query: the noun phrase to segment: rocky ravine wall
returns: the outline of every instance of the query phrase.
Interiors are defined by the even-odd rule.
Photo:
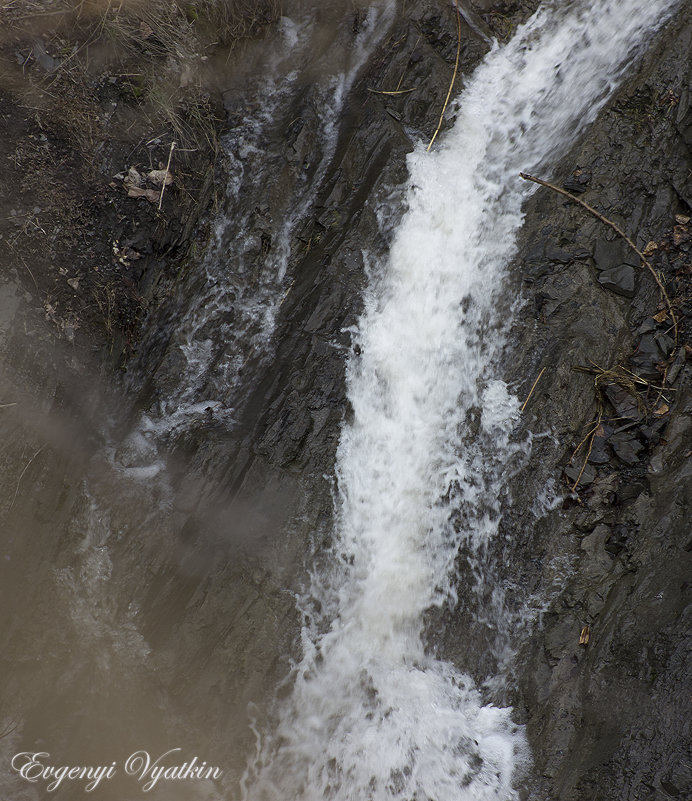
[[[448,3],[408,2],[348,98],[335,159],[320,185],[317,206],[303,232],[288,273],[292,284],[278,319],[275,356],[268,371],[249,363],[240,424],[230,435],[210,425],[180,440],[171,461],[180,501],[166,525],[169,548],[152,547],[149,531],[112,539],[114,606],[140,605],[141,628],[152,651],[146,674],[102,704],[104,713],[124,698],[133,709],[155,693],[173,731],[200,728],[212,758],[243,767],[248,702],[258,700],[284,670],[298,624],[284,590],[302,577],[304,555],[328,530],[331,517],[330,473],[345,403],[343,373],[348,327],[360,312],[364,242],[375,256],[387,251],[376,217],[401,179],[412,137],[430,137],[447,90],[456,48],[456,19]],[[552,589],[540,627],[522,633],[513,703],[527,728],[536,763],[525,783],[527,796],[540,799],[650,799],[688,796],[685,636],[690,627],[683,610],[689,555],[689,369],[677,348],[668,375],[677,373],[665,415],[651,415],[657,394],[641,398],[650,411],[640,417],[613,388],[619,422],[607,423],[576,497],[538,519],[518,502],[505,516],[495,561],[511,568],[522,598]],[[547,367],[524,414],[525,430],[552,435],[534,440],[529,468],[519,474],[513,495],[530,497],[554,481],[561,492],[562,470],[595,413],[593,378],[572,369],[591,360],[608,368],[620,364],[660,382],[657,364],[670,359],[669,321],[651,321],[660,303],[651,278],[637,267],[635,296],[629,299],[601,287],[597,274],[632,258],[599,223],[542,189],[529,202],[514,278],[526,301],[515,330],[507,378],[525,395],[542,367]],[[655,261],[677,292],[680,346],[684,343],[689,255],[687,216],[690,212],[690,11],[684,8],[654,43],[642,67],[634,71],[595,124],[561,164],[555,179],[586,190],[583,197],[622,224],[640,245],[656,241]],[[8,666],[42,651],[49,668],[33,666],[35,682],[71,658],[41,634],[59,615],[39,589],[52,581],[49,558],[77,566],[83,558],[68,522],[79,511],[78,486],[99,434],[82,449],[50,439],[25,474],[26,459],[43,446],[46,420],[84,418],[84,394],[62,391],[114,362],[105,352],[96,368],[68,347],[47,352],[43,321],[33,341],[43,373],[24,380],[41,403],[24,429],[9,426],[4,435],[18,456],[7,467],[14,477],[6,518],[14,534],[14,578],[2,586],[17,613],[14,626],[3,634]],[[195,260],[183,272],[168,264],[169,276],[140,267],[139,287],[162,295],[149,321],[137,358],[130,358],[127,408],[152,402],[152,374],[165,391],[166,322],[174,322],[178,296],[187,291]],[[487,48],[479,30],[506,34],[530,9],[531,3],[466,3],[461,70],[469,71]],[[320,146],[314,101],[308,90],[286,112],[286,123],[299,118],[302,125],[273,143],[287,167],[277,199],[298,177],[306,156]],[[432,623],[431,643],[482,679],[489,668],[467,643],[475,638],[461,612],[450,612]],[[368,89],[392,89],[404,72],[416,92],[398,98],[372,94]],[[36,703],[31,691],[14,683],[7,697],[22,710]],[[577,644],[584,625],[591,627],[588,646]],[[57,719],[67,711],[48,704],[47,713]],[[28,542],[16,536],[28,528],[38,533]],[[18,634],[28,620],[35,639]],[[229,535],[228,518],[243,522]],[[12,325],[8,303],[2,320]],[[238,110],[229,103],[229,125]]]
[[[632,73],[582,141],[576,144],[557,172],[558,180],[583,192],[580,196],[622,226],[642,250],[652,241],[650,261],[665,277],[679,324],[678,340],[652,277],[614,233],[561,197],[542,188],[530,202],[516,269],[527,302],[515,331],[513,377],[526,392],[542,367],[547,367],[525,412],[525,426],[535,432],[548,431],[558,438],[558,449],[549,439],[535,441],[531,459],[533,474],[523,476],[530,495],[559,474],[597,415],[593,375],[573,371],[577,364],[627,368],[665,391],[639,385],[634,400],[626,381],[602,381],[605,415],[573,505],[566,503],[535,524],[529,515],[506,522],[515,537],[504,556],[521,561],[526,582],[555,587],[542,625],[521,648],[518,705],[524,708],[536,764],[532,788],[538,798],[648,799],[685,798],[692,794],[692,765],[690,761],[690,609],[692,442],[689,332],[692,225],[692,8],[685,6],[652,43],[641,67]],[[603,289],[604,272],[625,264],[634,264],[635,288]],[[578,645],[583,626],[590,626],[588,646]],[[575,460],[577,474],[585,459],[588,442]]]

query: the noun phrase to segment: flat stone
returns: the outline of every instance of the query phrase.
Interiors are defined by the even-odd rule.
[[[630,466],[637,464],[644,446],[637,438],[623,434],[616,434],[611,437],[609,441],[617,457],[624,463]]]
[[[604,239],[597,240],[594,246],[593,252],[593,256],[596,268],[600,271],[612,269],[624,264],[628,264],[632,266],[639,266],[639,261],[636,255],[622,239],[618,238],[611,241]]]
[[[658,325],[656,321],[652,318],[648,318],[641,324],[637,330],[636,334],[642,335],[650,333],[656,331]]]
[[[592,533],[582,538],[581,543],[581,549],[588,554],[594,556],[600,556],[604,550],[606,541],[611,535],[611,530],[609,526],[602,524],[598,524],[594,529]]]
[[[593,483],[596,477],[596,471],[594,468],[587,464],[583,471],[580,479],[579,480],[579,486],[587,486]],[[571,465],[564,468],[564,473],[573,485],[577,479],[581,471],[581,466],[573,466]]]
[[[561,248],[548,245],[545,250],[545,257],[550,261],[566,264],[573,260],[572,254]]]
[[[628,391],[618,384],[610,383],[605,386],[604,392],[619,417],[632,420],[640,420],[644,416],[635,398]]]
[[[634,296],[635,288],[635,272],[633,267],[628,264],[622,264],[619,266],[602,271],[598,277],[598,280],[604,288],[608,289],[624,297],[631,298]]]
[[[600,465],[608,463],[610,461],[611,457],[607,450],[605,437],[595,436],[593,439],[592,446],[588,461],[592,464]]]
[[[667,357],[671,353],[675,346],[675,341],[665,333],[661,332],[654,335],[654,338],[663,355]]]
[[[661,352],[653,334],[645,334],[638,343],[637,348],[630,361],[634,372],[646,379],[654,381],[660,380],[661,375],[656,366],[662,359]]]
[[[676,357],[668,372],[667,379],[667,383],[670,385],[674,383],[677,379],[686,362],[686,352],[684,348],[681,348]]]

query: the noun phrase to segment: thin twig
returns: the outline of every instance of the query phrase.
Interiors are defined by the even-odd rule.
[[[8,724],[7,728],[0,734],[0,740],[8,736],[16,729],[19,724],[19,720],[16,720],[9,724]]]
[[[22,479],[29,467],[45,447],[44,444],[31,458],[27,463],[21,473],[18,479],[13,499],[10,505],[9,509],[12,509],[16,500],[21,482]]]
[[[163,179],[159,201],[158,206],[158,210],[161,211],[163,197],[167,181],[173,151],[176,146],[176,142],[174,139],[171,143],[165,174]]]
[[[409,66],[411,61],[412,56],[416,48],[421,37],[421,34],[418,34],[416,41],[402,73],[397,84],[396,89],[399,90]]]
[[[615,223],[607,218],[581,199],[568,191],[546,181],[526,173],[520,172],[520,177],[548,188],[568,198],[582,207],[599,220],[612,229],[634,250],[639,257],[643,266],[649,270],[657,284],[664,299],[673,323],[675,343],[677,343],[678,333],[677,320],[673,312],[671,302],[664,286],[659,276],[651,264],[629,236]]]
[[[402,90],[399,89],[391,91],[379,90],[368,88],[368,91],[372,93],[377,94],[392,96],[406,94],[416,90],[417,87],[413,87]]]
[[[593,444],[596,433],[601,425],[603,411],[601,407],[599,410],[596,422],[593,428],[579,444],[575,450],[570,460],[571,462],[584,444],[588,439],[589,444],[585,459],[578,475],[572,487],[572,491],[575,491],[580,481],[585,470],[593,448]]]
[[[522,406],[520,411],[523,412],[529,401],[540,379],[545,371],[546,367],[543,367],[540,372],[538,376],[534,382],[528,395]]]
[[[455,65],[453,74],[439,120],[438,125],[428,146],[426,152],[430,150],[441,128],[443,120],[456,78],[459,64],[461,43],[461,13],[458,4],[458,0],[455,0],[455,5],[457,20],[457,30],[458,38]]]

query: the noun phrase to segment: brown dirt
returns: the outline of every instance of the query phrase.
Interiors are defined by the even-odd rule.
[[[175,271],[190,249],[194,224],[213,204],[212,178],[218,155],[218,137],[223,119],[221,93],[225,73],[232,69],[231,55],[243,38],[259,36],[276,15],[275,2],[199,2],[190,4],[59,0],[6,0],[0,11],[0,279],[16,278],[51,325],[57,338],[73,345],[128,358],[145,308],[156,301],[157,271]],[[162,204],[129,196],[122,180],[132,166],[143,175],[166,166],[173,141],[177,146],[171,157],[172,185],[166,187]],[[154,184],[145,181],[145,187],[159,192]]]

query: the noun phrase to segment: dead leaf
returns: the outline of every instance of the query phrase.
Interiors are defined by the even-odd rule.
[[[668,313],[666,309],[665,309],[652,316],[654,317],[653,318],[656,322],[661,323],[667,319],[668,315]]]
[[[689,229],[680,225],[676,225],[673,230],[673,240],[675,245],[678,246],[686,242],[690,239],[691,235]]]
[[[131,186],[128,190],[128,197],[140,198],[143,197],[153,203],[157,203],[159,199],[160,194],[157,190],[149,189],[145,189],[135,186]]]
[[[79,278],[73,278],[71,279],[67,279],[67,282],[76,292],[79,288],[80,281]]]
[[[658,244],[654,241],[649,241],[646,245],[642,252],[645,256],[649,256],[655,252],[658,248]]]
[[[173,183],[173,176],[170,171],[163,169],[159,170],[152,170],[147,175],[147,179],[156,186],[161,186],[165,180],[165,185],[168,186]]]
[[[676,214],[675,217],[676,222],[681,225],[686,225],[689,223],[691,218],[687,216],[680,214]]]
[[[666,414],[669,410],[669,406],[665,403],[661,403],[653,412],[654,415],[660,417]]]
[[[127,174],[123,180],[123,183],[126,188],[133,186],[139,187],[143,186],[144,181],[140,173],[135,168],[131,166],[129,169]]]
[[[137,251],[129,246],[125,246],[121,252],[124,258],[128,260],[137,260],[142,258],[142,254]]]
[[[579,645],[583,645],[584,646],[588,645],[590,638],[590,630],[589,626],[584,626],[581,630],[579,641]]]

